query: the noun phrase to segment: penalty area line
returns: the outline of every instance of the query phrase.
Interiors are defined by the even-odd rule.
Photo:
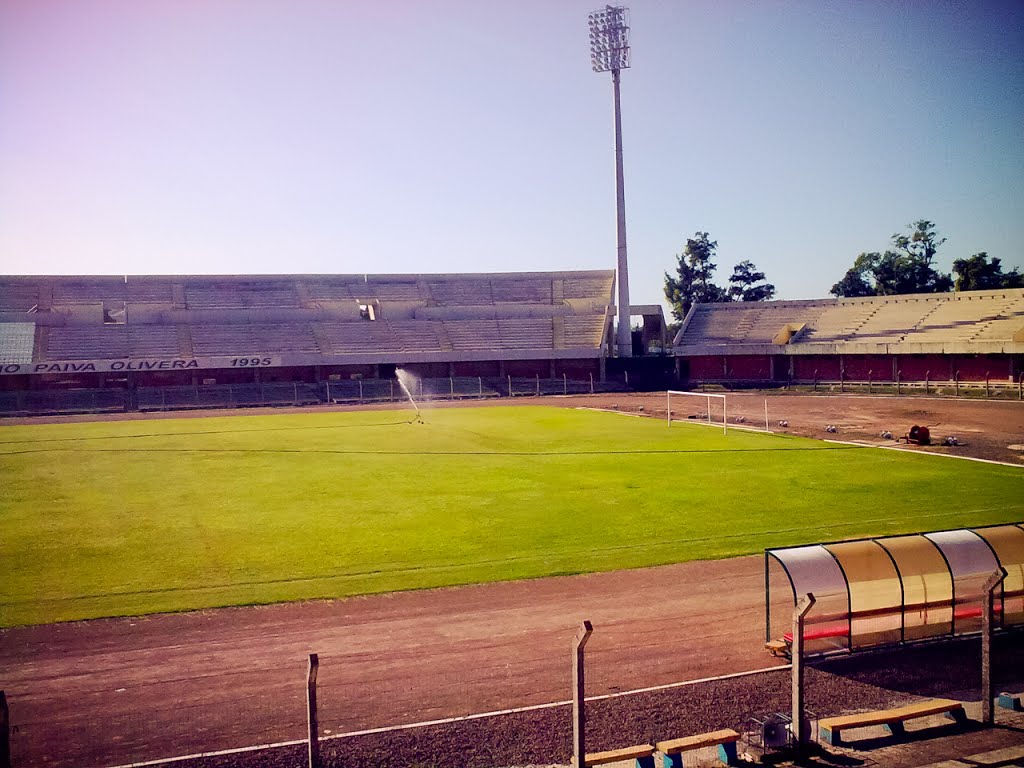
[[[337,734],[321,735],[319,741],[326,741],[395,732],[433,726],[477,720],[572,705],[572,699],[481,713],[368,729]],[[791,669],[791,663],[775,666],[636,689],[586,697],[584,701],[591,702],[607,700],[640,694],[667,690]],[[117,765],[109,768],[143,768],[211,757],[223,756],[309,744],[307,739],[301,739],[185,755]]]

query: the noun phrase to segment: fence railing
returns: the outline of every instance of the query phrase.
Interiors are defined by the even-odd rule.
[[[151,387],[140,387],[133,391],[113,388],[33,391],[0,391],[0,415],[72,414],[129,411],[162,411],[227,408],[300,406],[322,404],[366,404],[404,401],[408,397],[395,379],[347,379],[317,383],[299,382],[281,382]],[[592,377],[584,378],[499,377],[445,377],[416,379],[411,394],[418,401],[431,401],[581,394],[620,391],[627,389],[623,381],[601,381]]]

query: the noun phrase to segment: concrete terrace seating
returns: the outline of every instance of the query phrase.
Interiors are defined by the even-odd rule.
[[[553,327],[551,319],[542,318],[535,319],[497,320],[498,328],[499,348],[506,349],[553,349]]]
[[[318,346],[309,323],[305,322],[286,322],[270,324],[255,324],[251,325],[254,349],[258,351],[262,350],[268,353],[308,353],[319,354],[320,350]]]
[[[126,302],[130,303],[153,304],[171,304],[173,300],[173,287],[170,279],[162,280],[129,280],[125,287],[124,297]]]
[[[123,302],[125,298],[125,285],[124,278],[118,277],[100,277],[96,278],[78,278],[52,281],[52,302],[54,306],[70,304],[87,304],[107,301],[116,302]]]
[[[385,322],[360,320],[349,322],[321,322],[317,324],[322,336],[327,339],[331,348],[324,353],[337,354],[373,353],[400,350],[400,343],[397,334],[390,324]]]
[[[994,316],[984,321],[982,325],[976,329],[972,339],[978,341],[1011,341],[1015,333],[1024,332],[1024,297],[1003,302]]]
[[[933,309],[908,335],[909,341],[965,341],[970,339],[977,333],[980,322],[988,322],[999,315],[1006,301],[997,295],[967,299],[946,300],[936,303]]]
[[[438,329],[435,322],[413,321],[395,321],[390,323],[398,342],[398,348],[404,352],[436,352],[441,350],[441,343],[438,336]]]
[[[868,303],[853,303],[840,302],[822,306],[819,315],[801,335],[800,341],[811,343],[839,343],[847,340],[867,319],[875,310],[875,305]]]
[[[874,310],[848,336],[849,340],[882,343],[899,343],[907,333],[935,307],[934,302],[918,299],[896,299],[875,304]]]
[[[299,307],[298,296],[293,282],[287,281],[280,281],[261,283],[240,281],[236,283],[190,282],[185,284],[185,296],[188,309],[220,309],[225,308],[240,309],[258,307]]]
[[[563,348],[592,348],[600,345],[605,318],[601,315],[571,315],[563,317]]]
[[[561,281],[563,299],[596,299],[612,301],[612,288],[614,280],[614,273],[610,272],[605,276],[599,276],[580,278],[566,278]]]
[[[448,280],[435,280],[427,281],[431,299],[435,304],[445,306],[470,306],[489,305],[494,303],[494,294],[492,290],[491,281],[487,279],[450,279]]]
[[[553,288],[552,280],[548,278],[519,278],[512,276],[492,279],[492,290],[495,303],[509,303],[552,304]]]
[[[129,357],[129,337],[127,325],[93,325],[83,326],[55,327],[50,329],[45,359],[50,360],[122,359]]]
[[[179,353],[178,335],[176,326],[170,325],[128,325],[128,353],[131,358],[164,358],[177,357]]]
[[[698,305],[686,328],[681,344],[717,345],[733,343],[736,329],[743,317],[744,312],[740,310],[719,308],[714,305]]]
[[[0,312],[26,312],[39,304],[39,286],[33,283],[12,282],[0,281]]]
[[[498,346],[499,334],[498,321],[490,319],[475,319],[471,320],[454,320],[444,321],[443,326],[454,351],[480,351],[492,349]]]

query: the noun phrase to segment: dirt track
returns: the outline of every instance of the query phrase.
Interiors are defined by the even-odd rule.
[[[597,628],[588,648],[588,693],[593,695],[763,667],[774,663],[763,651],[763,562],[757,557],[620,572],[322,602],[12,629],[0,632],[0,686],[10,700],[14,764],[103,765],[304,737],[305,664],[309,651],[320,653],[321,730],[335,733],[562,700],[568,697],[569,642],[580,619],[589,618]],[[771,424],[787,419],[791,433],[888,443],[877,436],[884,428],[901,435],[913,424],[933,425],[933,435],[956,434],[965,446],[920,449],[1020,462],[1021,455],[1005,446],[1024,442],[1024,404],[949,400],[769,395]],[[664,416],[664,395],[607,395],[541,402],[608,408]],[[764,394],[731,396],[730,413],[763,424]],[[837,424],[838,435],[825,434],[824,424]]]

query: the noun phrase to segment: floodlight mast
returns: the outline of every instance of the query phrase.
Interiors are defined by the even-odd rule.
[[[629,68],[629,8],[608,5],[603,9],[592,12],[589,16],[591,58],[593,71],[600,73],[608,71],[612,72],[616,174],[617,232],[617,306],[618,324],[616,340],[618,357],[630,357],[632,352],[625,216],[622,139],[620,97],[620,69]]]

